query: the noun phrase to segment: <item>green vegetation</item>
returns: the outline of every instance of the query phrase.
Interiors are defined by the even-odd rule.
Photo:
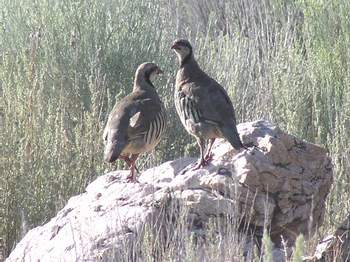
[[[273,262],[272,251],[273,245],[269,236],[269,234],[266,229],[264,230],[263,241],[262,239],[263,245],[263,250],[264,256],[263,260],[267,262]]]
[[[303,262],[304,248],[304,239],[303,235],[299,235],[296,240],[295,246],[295,250],[293,256],[293,262]]]
[[[195,48],[195,53],[202,67],[226,87],[234,103],[238,122],[248,121],[265,118],[299,137],[325,146],[332,156],[335,175],[334,185],[327,203],[327,212],[322,232],[330,232],[350,208],[350,70],[349,48],[350,38],[350,0],[323,1],[307,0],[248,0],[222,1],[208,0],[194,1],[186,0],[162,1],[140,0],[129,1],[121,0],[34,0],[0,0],[0,202],[0,238],[4,239],[8,253],[27,229],[46,222],[61,208],[71,196],[82,192],[87,184],[105,171],[114,168],[102,162],[102,131],[108,114],[116,100],[131,91],[134,71],[141,62],[155,61],[167,74],[155,84],[169,112],[171,118],[167,135],[154,153],[143,157],[139,163],[141,168],[154,165],[173,158],[196,153],[193,139],[185,133],[174,111],[173,100],[174,79],[177,66],[174,54],[170,50],[171,42],[178,37],[189,37]]]

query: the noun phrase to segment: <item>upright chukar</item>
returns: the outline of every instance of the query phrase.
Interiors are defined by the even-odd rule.
[[[236,126],[235,112],[231,101],[227,93],[223,87],[205,73],[199,66],[194,57],[192,46],[186,39],[179,39],[174,42],[171,48],[176,52],[180,65],[176,78],[175,94],[174,95],[176,109],[181,121],[188,133],[195,137],[200,148],[200,161],[193,167],[193,171],[206,165],[212,160],[211,148],[216,138],[223,138],[227,139],[234,149],[239,150],[244,147],[240,139]],[[204,151],[207,145],[206,154]]]
[[[134,85],[132,93],[117,102],[109,116],[104,132],[103,137],[105,144],[104,158],[106,162],[113,162],[119,158],[126,162],[130,169],[130,174],[127,178],[128,181],[136,182],[135,171],[135,162],[140,154],[153,150],[159,142],[166,127],[166,113],[163,105],[151,81],[154,76],[162,73],[161,69],[154,63],[143,63],[138,68],[135,75]]]

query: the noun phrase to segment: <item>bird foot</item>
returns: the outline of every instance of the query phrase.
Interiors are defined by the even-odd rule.
[[[135,174],[131,173],[132,174],[128,175],[126,179],[127,183],[139,183],[139,182],[136,177]]]
[[[252,151],[254,149],[256,149],[262,152],[264,151],[263,149],[258,146],[253,143],[255,142],[251,142],[249,143],[244,143],[243,146],[244,149]]]
[[[204,158],[204,159],[209,165],[209,161],[210,163],[213,159],[214,154],[212,153],[208,153],[210,154],[206,154]]]
[[[197,161],[188,166],[184,169],[182,171],[180,174],[180,175],[184,175],[187,171],[192,170],[190,171],[195,171],[201,168],[209,165],[211,160],[212,159],[208,160],[203,159],[198,161]]]
[[[201,168],[209,165],[210,161],[209,161],[205,159],[201,159],[203,160],[199,160],[196,165],[192,168],[191,167],[191,171],[193,171],[197,170]]]

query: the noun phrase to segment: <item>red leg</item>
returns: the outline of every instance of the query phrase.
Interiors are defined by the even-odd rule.
[[[198,162],[191,170],[194,171],[199,169],[203,167],[208,165],[209,163],[206,159],[205,161],[204,154],[205,140],[201,138],[199,138],[198,137],[197,142],[200,147],[200,158]]]
[[[191,170],[194,171],[206,166],[209,164],[205,159],[200,159],[198,162]]]
[[[139,155],[140,154],[132,154],[130,158],[129,157],[130,163],[130,174],[127,178],[127,182],[138,182],[136,178],[136,176],[135,163]]]
[[[213,154],[211,152],[212,147],[215,141],[215,138],[211,138],[210,140],[209,138],[209,142],[207,152],[205,156],[204,155],[204,159],[208,162],[210,162],[213,158]]]
[[[119,156],[119,158],[125,161],[125,162],[128,166],[130,169],[131,164],[131,160],[129,156]]]

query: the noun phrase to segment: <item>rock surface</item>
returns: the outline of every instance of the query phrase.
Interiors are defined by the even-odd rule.
[[[327,236],[319,242],[316,248],[315,254],[311,257],[304,258],[304,261],[312,262],[333,261],[350,261],[350,212],[342,223],[338,227],[334,234]]]
[[[288,245],[293,245],[298,234],[303,233],[306,237],[322,224],[325,207],[325,199],[332,183],[332,165],[325,149],[297,138],[264,121],[258,121],[237,125],[244,143],[258,146],[236,153],[226,141],[217,141],[214,150],[214,159],[208,167],[180,175],[182,170],[196,159],[188,158],[171,161],[145,171],[139,177],[139,183],[125,183],[126,171],[114,171],[101,176],[88,186],[85,193],[71,198],[63,209],[45,225],[32,229],[18,244],[6,261],[89,261],[108,261],[112,254],[116,258],[122,255],[123,250],[132,248],[148,226],[159,233],[166,223],[172,223],[177,216],[178,204],[186,208],[188,218],[192,221],[189,225],[189,230],[199,230],[212,217],[243,217],[251,225],[258,228],[269,224],[272,241],[278,246],[282,236]],[[135,257],[142,254],[132,254]],[[171,208],[172,215],[168,215]]]

